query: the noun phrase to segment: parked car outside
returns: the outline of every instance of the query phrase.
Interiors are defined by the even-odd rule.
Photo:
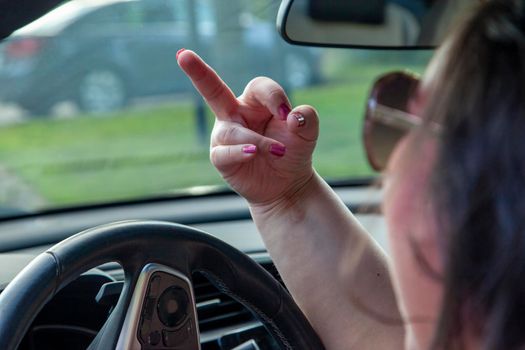
[[[316,49],[291,47],[276,39],[274,23],[255,17],[249,13],[219,14],[213,13],[221,10],[218,4],[209,0],[82,0],[65,3],[37,21],[19,30],[0,46],[0,101],[16,103],[34,115],[46,115],[57,102],[71,100],[82,110],[88,112],[106,112],[124,107],[136,97],[163,95],[190,91],[190,85],[178,68],[175,59],[175,52],[181,47],[197,49],[209,62],[213,64],[235,89],[240,90],[253,75],[254,71],[275,78],[289,88],[303,87],[321,81]],[[221,23],[221,16],[230,21]]]

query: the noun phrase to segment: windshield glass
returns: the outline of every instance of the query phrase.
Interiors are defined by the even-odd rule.
[[[311,104],[319,110],[321,122],[321,133],[315,155],[315,167],[320,174],[330,181],[346,180],[373,176],[362,147],[361,131],[366,95],[375,77],[389,70],[404,69],[422,72],[432,52],[345,50],[291,46],[282,40],[274,27],[279,0],[72,0],[41,19],[20,30],[0,44],[0,215],[10,215],[14,212],[31,212],[54,208],[148,198],[186,192],[202,193],[201,189],[222,188],[225,184],[208,160],[209,133],[213,124],[213,116],[176,64],[175,55],[179,48],[193,49],[206,59],[232,88],[239,95],[248,81],[259,75],[270,76],[286,88],[293,105]]]

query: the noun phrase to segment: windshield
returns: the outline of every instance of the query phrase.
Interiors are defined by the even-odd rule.
[[[209,135],[214,118],[176,64],[175,55],[179,48],[193,49],[206,59],[232,88],[239,95],[248,81],[258,75],[270,76],[286,88],[293,105],[312,104],[320,113],[321,133],[314,159],[316,170],[329,181],[343,181],[373,176],[362,147],[361,132],[366,96],[375,77],[389,70],[402,69],[422,72],[432,52],[346,50],[290,46],[279,37],[274,24],[280,0],[134,0],[128,1],[72,0],[36,22],[22,29],[0,44],[0,215],[11,215],[15,212],[32,212],[55,208],[149,198],[184,193],[197,193],[226,186],[209,161]]]

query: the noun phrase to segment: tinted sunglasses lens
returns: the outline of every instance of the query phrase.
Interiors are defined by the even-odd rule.
[[[396,145],[403,137],[407,132],[394,129],[392,127],[373,122],[375,123],[368,128],[371,130],[365,138],[365,147],[369,163],[374,170],[379,172],[385,170],[389,159]]]
[[[375,118],[373,113],[377,113],[375,107],[379,105],[403,112],[408,112],[408,105],[410,98],[414,93],[417,88],[419,81],[417,77],[403,72],[396,72],[387,74],[379,78],[373,85],[368,101],[366,110],[363,135],[365,148],[369,162],[372,168],[377,171],[381,171],[385,169],[389,158],[396,145],[402,137],[406,134],[407,130],[396,127],[395,124],[387,123],[381,118]],[[384,117],[388,118],[388,114]]]

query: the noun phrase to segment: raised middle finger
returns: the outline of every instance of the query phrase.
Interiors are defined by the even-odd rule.
[[[231,120],[238,107],[238,102],[232,91],[213,69],[207,64],[194,52],[190,50],[182,50],[177,56],[177,61],[179,65],[205,100],[218,119],[223,120]]]

